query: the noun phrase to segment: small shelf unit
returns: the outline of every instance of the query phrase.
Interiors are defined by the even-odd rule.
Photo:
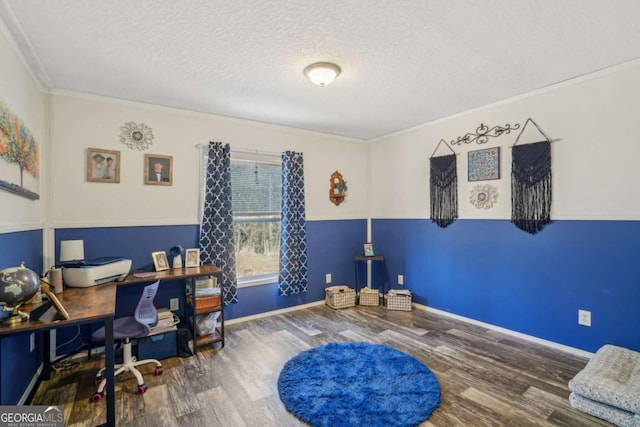
[[[224,310],[223,297],[224,293],[222,275],[222,271],[213,265],[213,270],[202,271],[204,274],[190,277],[185,284],[185,291],[187,303],[187,323],[189,326],[193,337],[194,345],[193,352],[196,353],[198,348],[219,343],[221,347],[224,347]],[[198,301],[202,299],[212,297],[200,297],[196,296],[196,279],[203,277],[215,277],[217,285],[220,289],[220,295],[216,305],[207,304],[202,307],[198,307]],[[214,330],[211,334],[203,335],[198,335],[197,330],[197,322],[199,317],[210,314],[216,312],[221,313],[216,321],[216,325]]]

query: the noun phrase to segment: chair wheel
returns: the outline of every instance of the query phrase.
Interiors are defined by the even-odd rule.
[[[103,393],[98,392],[94,392],[92,396],[91,395],[91,400],[92,402],[96,402],[101,401],[103,397]]]
[[[143,384],[138,386],[138,393],[142,395],[143,394],[147,391],[147,387],[148,388],[146,384]]]
[[[163,374],[163,369],[160,365],[160,367],[156,367],[155,370],[155,375],[158,376]]]
[[[94,384],[97,388],[104,378],[102,375],[98,375],[100,376],[96,376],[94,380]]]

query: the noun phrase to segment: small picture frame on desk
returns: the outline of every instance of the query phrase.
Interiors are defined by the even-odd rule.
[[[371,257],[375,256],[373,246],[373,244],[369,242],[363,244],[363,253],[365,257]]]
[[[55,294],[51,291],[49,286],[42,286],[41,288],[44,293],[53,304],[60,315],[66,320],[70,320],[71,318],[70,316],[58,299]]]
[[[199,267],[200,263],[200,250],[197,248],[193,248],[191,249],[187,249],[185,253],[186,262],[185,263],[185,267],[189,268],[190,267]]]
[[[162,271],[169,270],[169,265],[166,253],[165,251],[158,251],[152,253],[153,263],[154,261],[154,266],[156,271]]]

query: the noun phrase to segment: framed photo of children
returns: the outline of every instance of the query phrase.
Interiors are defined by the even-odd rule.
[[[87,148],[87,158],[86,175],[87,181],[91,182],[120,183],[120,151],[116,151],[96,148]]]
[[[173,162],[173,156],[150,154],[145,154],[145,184],[152,185],[165,185],[172,186]]]
[[[187,249],[185,254],[186,260],[185,266],[188,268],[189,267],[198,267],[200,264],[200,258],[199,249],[195,248],[196,249]]]
[[[152,252],[152,256],[154,264],[155,270],[159,272],[160,271],[168,270],[170,268],[166,254],[166,252],[162,251]]]

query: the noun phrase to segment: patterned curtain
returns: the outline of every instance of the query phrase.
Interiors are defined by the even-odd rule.
[[[200,256],[202,262],[217,265],[223,272],[224,289],[223,300],[225,304],[237,302],[237,290],[236,267],[233,223],[230,157],[230,145],[217,142],[209,142],[204,208],[200,236]]]
[[[305,209],[304,180],[304,169],[302,153],[288,151],[282,154],[282,209],[280,251],[279,295],[285,296],[307,291],[307,255]]]

